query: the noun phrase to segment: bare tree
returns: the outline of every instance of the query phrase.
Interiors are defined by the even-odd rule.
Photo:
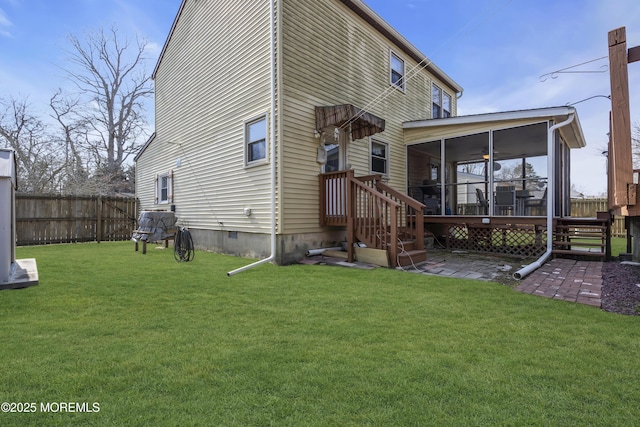
[[[86,140],[89,127],[85,119],[77,115],[77,111],[80,101],[76,98],[64,97],[60,89],[51,97],[49,105],[52,111],[51,117],[59,124],[60,144],[63,148],[65,172],[63,191],[70,194],[90,194],[93,192],[86,185],[89,180],[89,164],[86,153],[83,147],[82,141]]]
[[[88,35],[82,40],[73,35],[68,38],[72,48],[68,53],[71,66],[66,69],[69,78],[79,90],[77,97],[66,101],[64,109],[59,102],[53,109],[58,113],[64,113],[66,107],[75,114],[76,125],[75,130],[85,129],[82,145],[93,158],[96,169],[101,176],[118,180],[124,176],[125,162],[130,155],[135,152],[143,142],[146,122],[143,101],[152,95],[153,89],[150,76],[144,68],[147,42],[138,40],[134,46],[127,40],[119,41],[116,28],[112,27],[108,32],[101,30]]]
[[[54,138],[47,134],[43,123],[29,111],[29,106],[26,99],[18,100],[14,99],[6,100],[0,99],[0,144],[15,151],[17,161],[19,185],[21,191],[40,193],[59,191],[65,167],[63,159],[58,155],[59,148]]]

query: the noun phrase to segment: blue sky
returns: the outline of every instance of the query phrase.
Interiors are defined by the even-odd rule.
[[[541,81],[541,75],[608,55],[607,32],[618,27],[626,26],[628,47],[640,45],[640,0],[447,0],[365,0],[366,3],[465,89],[458,103],[458,115],[565,105],[596,95],[609,95],[609,73],[563,74]],[[58,87],[68,87],[63,70],[67,35],[71,33],[81,37],[85,31],[117,24],[118,31],[131,37],[142,36],[150,43],[148,68],[152,69],[179,7],[179,0],[0,0],[0,98],[27,96],[35,111],[47,114],[48,99]],[[606,147],[610,102],[603,98],[595,98],[576,105],[588,146],[572,153],[572,182],[578,189],[588,195],[597,195],[606,191],[606,166],[601,151]],[[640,62],[629,65],[632,122],[640,122]],[[573,70],[578,71],[604,71],[608,62],[604,59]]]

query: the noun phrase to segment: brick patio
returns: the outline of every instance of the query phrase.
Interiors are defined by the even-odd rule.
[[[534,295],[600,307],[601,303],[602,273],[602,261],[579,261],[570,259],[554,258],[546,263],[521,281],[516,290]]]

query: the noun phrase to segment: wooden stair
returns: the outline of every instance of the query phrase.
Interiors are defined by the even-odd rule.
[[[355,177],[353,169],[320,174],[319,179],[320,189],[320,226],[346,227],[348,260],[353,261],[355,257],[355,248],[358,242],[364,243],[367,248],[379,250],[387,253],[388,265],[393,268],[399,264],[404,265],[414,264],[426,260],[426,251],[424,251],[424,230],[423,213],[425,205],[385,184],[381,175],[372,175]],[[411,249],[406,249],[397,242],[412,242],[415,246]]]
[[[398,244],[398,253],[396,262],[396,266],[400,267],[404,267],[413,266],[426,261],[427,259],[427,253],[425,249],[420,249],[416,248],[416,242],[412,240],[413,241],[400,241]]]
[[[564,218],[557,219],[554,229],[553,254],[571,256],[587,256],[605,258],[607,250],[607,237],[609,233],[609,221],[606,219],[592,218]]]

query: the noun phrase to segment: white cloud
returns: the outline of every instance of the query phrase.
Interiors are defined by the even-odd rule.
[[[5,13],[1,8],[0,10],[0,26],[11,26],[12,24],[10,20],[8,18]]]
[[[12,23],[6,15],[4,11],[0,8],[0,36],[2,37],[11,38],[12,36],[11,32],[7,29],[4,27],[11,27]]]
[[[163,45],[161,45],[155,42],[150,41],[146,43],[145,49],[146,51],[152,54],[157,55],[161,52]]]

